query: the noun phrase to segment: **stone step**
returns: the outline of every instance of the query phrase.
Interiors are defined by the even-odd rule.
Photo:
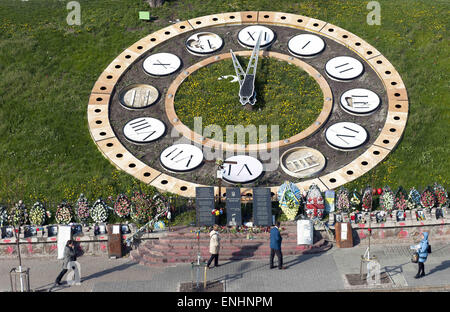
[[[190,263],[196,261],[196,254],[188,255],[180,255],[176,255],[158,256],[152,256],[146,255],[138,262],[142,265],[152,266],[159,265],[163,265],[179,263]],[[271,253],[263,254],[255,254],[237,253],[229,255],[223,254],[219,254],[219,261],[228,261],[251,260],[255,260],[268,259]],[[205,262],[209,259],[210,255],[209,253],[201,253],[201,261]],[[297,253],[288,253],[283,251],[283,256],[290,255],[298,255],[302,254],[301,252]]]
[[[166,237],[158,240],[159,241],[154,243],[159,244],[198,244],[200,241],[200,244],[209,244],[210,239],[201,239],[199,240],[195,239],[183,238],[171,239]],[[237,243],[241,244],[252,243],[269,243],[271,239],[267,238],[260,238],[256,237],[252,239],[242,238],[233,238],[221,237],[220,242],[224,244],[229,243]],[[293,237],[283,237],[283,243],[288,242],[297,242],[297,236]]]

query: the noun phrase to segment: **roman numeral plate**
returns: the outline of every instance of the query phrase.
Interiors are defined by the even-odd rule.
[[[258,25],[253,25],[244,28],[239,32],[238,36],[238,40],[240,44],[247,48],[252,48],[255,46],[260,32],[262,32],[261,42],[260,43],[260,47],[263,48],[268,46],[273,43],[275,37],[275,33],[269,28],[264,26]]]
[[[132,120],[127,123],[123,128],[123,132],[126,138],[130,141],[134,143],[148,143],[156,140],[162,136],[165,132],[165,124],[161,121],[157,119],[149,117],[141,117]]]
[[[145,108],[153,104],[157,101],[159,97],[159,93],[157,89],[151,85],[141,84],[135,84],[127,87],[120,92],[120,103],[127,108],[136,109]]]
[[[342,95],[340,101],[341,107],[348,112],[352,114],[359,115],[366,115],[371,113],[375,111],[380,105],[381,101],[379,96],[374,92],[367,89],[357,88],[346,91]]]
[[[339,80],[351,80],[356,78],[362,74],[364,70],[363,64],[358,60],[352,57],[346,56],[339,56],[334,58],[333,58],[326,63],[325,69],[328,75],[332,78]]]
[[[234,183],[249,183],[255,180],[260,177],[263,172],[263,166],[261,162],[257,159],[253,157],[245,155],[238,155],[227,158],[223,166],[222,175],[223,179],[229,182]],[[225,163],[228,161],[236,163]]]
[[[352,150],[357,148],[363,145],[366,141],[368,137],[367,131],[361,126],[355,123],[347,122],[339,122],[331,126],[326,130],[325,135],[327,143],[332,147],[336,149],[343,150]]]
[[[173,73],[179,69],[181,65],[181,61],[179,57],[173,54],[169,53],[159,53],[148,56],[143,63],[143,67],[144,71],[153,76],[165,76]]]
[[[169,147],[164,150],[160,155],[160,161],[163,167],[171,171],[179,172],[183,172],[192,170],[200,166],[203,161],[203,153],[201,149],[193,145],[187,144],[177,144]]]
[[[288,47],[290,53],[296,56],[305,57],[311,57],[316,55],[322,52],[325,48],[325,43],[323,39],[316,35],[308,34],[301,34],[296,36],[289,40]]]
[[[290,149],[283,153],[280,159],[280,164],[284,172],[291,176],[299,178],[304,178],[312,176],[317,173],[321,171],[325,167],[326,163],[326,159],[320,151],[307,147],[296,147]]]
[[[215,33],[209,32],[200,32],[189,37],[186,42],[186,47],[188,51],[195,55],[203,55],[212,53],[220,49],[223,45],[223,39]]]

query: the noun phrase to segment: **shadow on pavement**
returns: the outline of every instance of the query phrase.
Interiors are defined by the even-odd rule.
[[[439,265],[433,268],[429,271],[427,275],[428,275],[450,268],[450,260],[445,260],[447,261],[444,261]]]
[[[117,271],[120,271],[128,269],[128,268],[137,264],[136,262],[130,262],[108,269],[107,269],[103,271],[95,273],[81,279],[81,282],[85,282],[85,281],[103,276]]]
[[[284,265],[287,269],[291,267],[299,264],[303,262],[311,259],[322,255],[324,253],[313,253],[309,254],[303,254],[298,256],[294,259],[287,262],[284,262]]]

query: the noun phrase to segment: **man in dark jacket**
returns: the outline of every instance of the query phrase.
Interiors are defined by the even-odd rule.
[[[76,261],[76,253],[74,249],[74,245],[72,240],[68,240],[65,247],[63,257],[62,271],[60,273],[57,277],[55,283],[55,285],[61,285],[61,281],[62,277],[66,274],[68,270],[67,267],[70,261]]]
[[[278,261],[278,269],[284,269],[286,268],[282,266],[283,262],[281,247],[282,238],[279,229],[280,225],[280,221],[276,221],[276,226],[271,229],[270,234],[270,246],[271,250],[270,259],[270,269],[274,268],[273,262],[275,254],[277,255]]]

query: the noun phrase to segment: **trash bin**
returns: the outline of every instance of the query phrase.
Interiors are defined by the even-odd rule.
[[[123,256],[122,249],[122,240],[121,227],[120,223],[115,225],[108,225],[107,231],[108,235],[108,241],[107,245],[108,249],[108,254],[109,258],[119,258]]]
[[[335,225],[335,232],[336,246],[339,248],[349,248],[353,247],[352,227],[350,223],[345,223],[337,222]]]
[[[30,292],[30,291],[29,268],[25,268],[19,266],[19,268],[14,268],[10,271],[11,291],[14,292]]]

